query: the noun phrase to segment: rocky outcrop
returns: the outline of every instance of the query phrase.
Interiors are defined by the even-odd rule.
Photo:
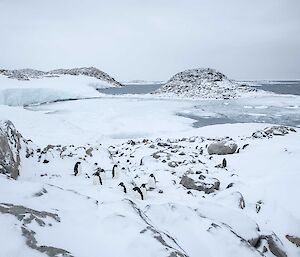
[[[216,142],[212,143],[208,146],[207,150],[210,155],[216,154],[217,155],[221,155],[234,154],[237,149],[237,144],[233,142],[224,142],[220,141],[222,142]]]
[[[27,80],[41,78],[47,74],[46,72],[38,70],[30,69],[20,69],[18,70],[0,70],[0,74],[1,74],[8,77],[9,78],[20,80]]]
[[[47,74],[56,75],[73,75],[75,76],[82,75],[96,78],[97,79],[105,81],[114,85],[118,87],[118,86],[122,86],[122,84],[118,82],[113,78],[106,73],[94,67],[82,67],[82,68],[62,69],[58,69],[47,72]]]
[[[287,257],[287,255],[285,251],[284,252],[284,247],[282,243],[276,234],[272,233],[271,235],[261,235],[257,238],[249,240],[248,242],[254,247],[260,250],[262,253],[263,254],[269,250],[274,256],[279,257]]]
[[[0,214],[8,214],[14,216],[21,222],[21,226],[22,236],[25,237],[25,241],[26,245],[33,249],[45,254],[50,257],[57,257],[59,256],[70,257],[74,256],[69,252],[63,249],[54,247],[53,246],[39,245],[35,237],[36,233],[28,227],[33,221],[41,227],[49,226],[53,225],[49,221],[49,219],[56,222],[60,222],[60,217],[56,214],[44,211],[38,211],[24,206],[7,203],[0,203]]]
[[[122,86],[122,84],[117,81],[106,73],[94,67],[83,67],[81,68],[63,69],[59,69],[53,70],[46,72],[38,70],[30,69],[8,70],[0,70],[0,74],[1,74],[10,78],[14,79],[21,80],[40,79],[46,77],[58,77],[62,75],[72,75],[76,76],[81,75],[92,77],[109,83],[117,87]]]
[[[207,68],[203,69],[192,69],[180,72],[175,75],[164,85],[161,88],[154,92],[154,94],[163,94],[181,96],[185,97],[206,98],[223,99],[236,98],[245,93],[257,90],[247,86],[240,86],[237,82],[230,80],[223,74],[213,69]]]
[[[19,176],[20,156],[21,142],[23,139],[21,135],[15,128],[11,121],[0,122],[0,173],[5,174],[7,177],[15,179]]]
[[[296,132],[296,130],[294,128],[285,126],[271,126],[273,127],[268,127],[262,130],[259,130],[255,132],[252,134],[252,138],[270,138],[274,136],[283,136],[288,134],[291,132]]]

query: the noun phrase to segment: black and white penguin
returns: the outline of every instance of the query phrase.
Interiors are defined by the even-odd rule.
[[[121,182],[118,186],[121,188],[124,193],[127,193],[127,190],[123,182]]]
[[[100,175],[103,181],[104,180],[106,179],[106,174],[104,169],[100,168],[99,173],[100,171]]]
[[[101,177],[103,183],[103,179],[104,181],[106,177],[105,170],[98,166],[98,163],[94,163],[94,168],[95,172],[99,172],[99,173]]]
[[[138,187],[134,187],[133,189],[135,196],[139,199],[144,200],[144,197],[142,192],[140,188]]]
[[[148,188],[151,189],[155,189],[156,187],[156,179],[154,175],[152,174],[151,173],[148,179]]]
[[[144,199],[147,197],[147,193],[146,184],[142,184],[140,187],[140,189],[143,195]]]
[[[80,175],[82,171],[81,162],[78,161],[78,163],[77,161],[74,167],[74,174],[75,176],[79,176]]]
[[[115,164],[112,169],[112,178],[114,179],[118,179],[119,177],[119,169],[117,164]]]
[[[93,177],[93,184],[96,185],[100,185],[98,184],[103,185],[101,176],[99,171],[97,171],[92,175]]]

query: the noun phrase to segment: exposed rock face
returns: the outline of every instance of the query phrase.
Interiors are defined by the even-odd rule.
[[[221,155],[234,154],[237,149],[237,144],[232,142],[214,142],[216,143],[212,143],[208,146],[207,150],[210,155],[217,154],[217,155]]]
[[[154,94],[171,94],[179,96],[188,97],[212,98],[219,99],[225,99],[234,98],[239,96],[243,93],[254,91],[258,90],[251,88],[247,86],[242,86],[237,83],[233,81],[228,79],[225,75],[213,69],[206,68],[204,69],[192,69],[180,72],[175,75],[164,85],[161,88],[154,92]]]
[[[63,69],[58,69],[46,72],[32,69],[9,70],[0,70],[0,74],[1,74],[8,77],[9,78],[21,80],[40,79],[44,77],[57,77],[61,75],[76,75],[74,76],[82,75],[96,78],[97,79],[105,81],[118,87],[123,85],[122,84],[118,82],[113,78],[106,73],[94,67],[81,67],[83,68]]]
[[[15,179],[19,176],[20,154],[22,136],[15,128],[11,121],[0,122],[0,173],[5,174],[9,177]]]

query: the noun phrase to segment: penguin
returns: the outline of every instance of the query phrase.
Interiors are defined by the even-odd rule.
[[[142,184],[140,187],[140,189],[143,195],[144,199],[146,198],[147,194],[146,184]]]
[[[82,170],[81,164],[82,163],[78,161],[78,163],[77,161],[74,167],[74,174],[75,176],[79,176],[80,175]]]
[[[92,175],[93,177],[93,184],[96,185],[100,185],[98,184],[103,185],[101,176],[99,171],[97,171]]]
[[[119,169],[117,164],[115,164],[112,169],[112,177],[113,179],[117,179],[119,176]]]
[[[151,173],[148,179],[148,185],[149,189],[155,189],[156,187],[156,179],[154,175],[152,174]]]
[[[103,180],[106,179],[106,174],[104,169],[100,168],[99,167],[100,171],[99,169],[100,175]]]
[[[225,158],[224,158],[222,162],[223,169],[224,168],[226,168],[227,164],[227,162]]]
[[[99,173],[101,177],[103,183],[103,179],[104,181],[106,177],[105,170],[98,166],[98,163],[94,163],[94,168],[95,172],[99,172]]]
[[[124,193],[127,193],[127,190],[123,182],[121,182],[121,184],[120,182],[118,186],[121,187]]]
[[[139,187],[134,187],[133,190],[135,194],[136,197],[142,199],[140,200],[144,200],[144,197],[142,192]]]

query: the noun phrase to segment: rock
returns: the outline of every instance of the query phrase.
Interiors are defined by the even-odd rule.
[[[231,183],[227,185],[226,189],[233,187],[234,183],[232,181]]]
[[[300,237],[290,236],[291,235],[286,235],[286,237],[290,242],[294,244],[298,247],[300,247]]]
[[[214,183],[197,182],[191,178],[185,175],[181,178],[180,184],[182,185],[187,189],[191,189],[199,191],[203,191],[206,193],[212,193],[216,190],[218,190],[220,186],[220,183],[216,178]]]
[[[266,127],[265,129],[256,131],[252,134],[252,138],[270,138],[274,136],[283,136],[288,134],[291,132],[296,132],[296,130],[294,128],[285,126],[273,126],[271,127]]]
[[[15,179],[19,176],[20,156],[20,152],[21,146],[22,136],[15,128],[12,122],[7,120],[8,121],[0,122],[0,173],[5,174],[7,177]]]
[[[237,149],[237,144],[233,142],[216,142],[212,143],[208,146],[207,150],[210,155],[216,154],[218,155],[222,155],[233,154]]]
[[[172,161],[168,163],[168,166],[174,168],[178,166],[178,164],[174,161]]]

